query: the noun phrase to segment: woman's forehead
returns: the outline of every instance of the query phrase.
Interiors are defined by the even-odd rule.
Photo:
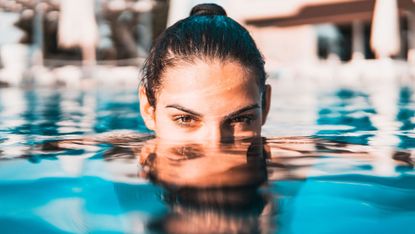
[[[161,87],[162,91],[160,92],[166,91],[172,93],[179,93],[196,91],[208,94],[220,93],[221,92],[238,88],[244,88],[244,86],[252,86],[257,83],[255,78],[251,72],[246,67],[242,66],[239,62],[229,61],[210,60],[206,61],[202,60],[196,60],[195,62],[189,63],[184,63],[166,70],[163,74]]]
[[[230,101],[239,106],[249,102],[250,105],[260,99],[260,92],[256,80],[247,69],[236,62],[224,62],[212,61],[210,62],[198,61],[194,63],[180,66],[167,70],[164,75],[162,84],[157,97],[159,104],[185,104],[193,107],[203,105],[208,106],[228,105]]]

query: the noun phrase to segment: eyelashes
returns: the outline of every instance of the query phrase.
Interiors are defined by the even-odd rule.
[[[195,127],[201,124],[202,123],[201,119],[195,116],[182,114],[184,115],[176,115],[172,117],[173,122],[174,122],[178,125],[184,127]],[[225,124],[231,126],[237,125],[239,124],[246,125],[246,126],[251,124],[251,123],[257,119],[257,116],[252,114],[248,114],[246,115],[241,115],[229,118],[224,121]]]
[[[239,115],[241,116],[236,116],[229,119],[226,122],[232,125],[233,124],[242,123],[248,125],[250,125],[255,119],[256,121],[256,116],[254,115]]]
[[[180,126],[188,127],[191,126],[195,126],[199,120],[197,117],[190,115],[175,115],[177,116],[173,116],[173,121]]]

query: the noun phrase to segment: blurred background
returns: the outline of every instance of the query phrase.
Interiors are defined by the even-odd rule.
[[[86,83],[113,83],[134,84],[139,80],[139,70],[154,40],[167,26],[188,15],[192,6],[206,1],[195,0],[0,0],[0,78],[1,86],[42,86],[47,85],[82,86]],[[266,58],[268,72],[274,77],[314,75],[320,79],[330,80],[334,76],[353,84],[355,77],[384,75],[392,69],[395,75],[408,77],[412,76],[412,65],[415,61],[415,3],[411,0],[265,0],[258,1],[239,0],[217,0],[209,1],[222,5],[227,11],[229,16],[248,28]],[[389,68],[378,70],[378,66]]]
[[[4,85],[54,85],[58,84],[80,86],[83,78],[103,78],[108,80],[121,79],[138,79],[138,69],[146,55],[155,37],[165,28],[168,10],[168,2],[147,0],[141,1],[71,0],[53,1],[33,0],[20,1],[6,0],[0,2],[0,52],[1,64],[0,79]]]

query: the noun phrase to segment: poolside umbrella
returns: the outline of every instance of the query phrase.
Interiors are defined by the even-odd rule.
[[[399,25],[398,6],[396,0],[376,0],[372,22],[371,35],[371,39],[370,44],[372,49],[378,58],[383,58],[398,54],[400,51],[400,40]]]
[[[97,24],[95,19],[94,4],[94,0],[61,0],[60,5],[60,12],[58,34],[59,47],[68,48],[80,47],[82,51],[83,62],[90,65],[95,63],[95,49],[98,39],[98,33]]]

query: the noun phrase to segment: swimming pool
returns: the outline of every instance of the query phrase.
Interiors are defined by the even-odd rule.
[[[414,153],[415,98],[413,88],[395,83],[380,84],[375,87],[319,86],[295,82],[287,83],[277,80],[270,80],[273,86],[273,101],[270,117],[264,129],[265,143],[258,152],[255,144],[243,143],[239,146],[225,146],[219,150],[203,146],[183,146],[167,145],[160,155],[172,154],[173,163],[159,159],[150,154],[143,158],[143,153],[136,153],[152,141],[139,115],[138,100],[135,88],[78,90],[61,88],[39,88],[33,89],[5,88],[0,90],[0,227],[2,233],[158,233],[162,232],[183,233],[235,232],[258,233],[413,233],[412,226],[415,216]],[[82,138],[90,140],[76,141],[64,141]],[[98,139],[112,139],[111,144]],[[65,142],[58,145],[57,140]]]

